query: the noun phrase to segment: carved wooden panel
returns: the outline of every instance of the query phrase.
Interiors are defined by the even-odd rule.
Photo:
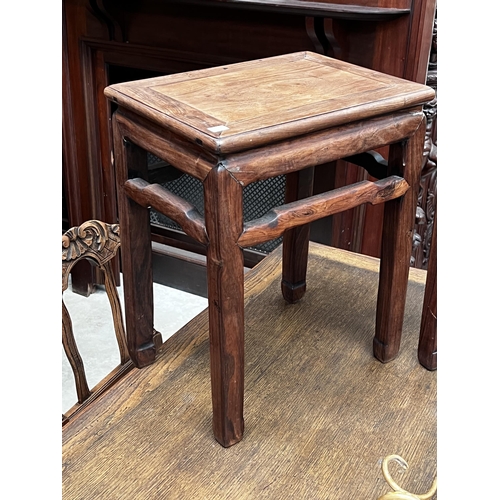
[[[427,120],[426,138],[425,142],[422,173],[418,198],[417,221],[412,259],[412,265],[419,268],[427,269],[431,245],[436,205],[437,183],[437,11],[436,13],[433,31],[433,37],[429,62],[428,74],[426,83],[435,90],[436,96],[431,102],[424,106],[424,110]]]

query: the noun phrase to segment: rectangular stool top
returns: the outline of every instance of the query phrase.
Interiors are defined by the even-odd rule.
[[[310,52],[301,52],[258,60],[118,84],[107,87],[104,92],[106,96],[120,105],[216,153],[235,152],[327,128],[410,108],[424,104],[434,98],[434,90],[429,87]]]

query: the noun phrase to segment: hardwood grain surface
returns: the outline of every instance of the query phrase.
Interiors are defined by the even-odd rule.
[[[401,196],[407,191],[409,187],[405,180],[396,176],[392,176],[377,182],[365,181],[317,195],[311,196],[304,200],[299,200],[273,208],[261,217],[244,224],[244,230],[237,242],[242,246],[249,246],[279,237],[287,230],[335,213],[341,212],[364,203],[378,204]]]
[[[426,272],[411,269],[400,356],[390,364],[382,364],[372,356],[379,260],[311,243],[308,270],[308,291],[299,303],[287,304],[280,293],[281,253],[280,247],[245,276],[245,331],[246,353],[245,394],[245,437],[232,448],[223,448],[213,439],[207,314],[206,310],[164,343],[154,364],[129,373],[122,381],[63,430],[62,477],[63,499],[281,499],[375,499],[388,491],[380,470],[383,457],[397,453],[409,462],[409,471],[390,470],[401,487],[420,494],[428,490],[436,472],[436,372],[429,372],[418,363],[417,347]]]
[[[265,137],[266,142],[295,136],[307,125],[309,132],[406,109],[423,104],[434,97],[434,91],[429,87],[310,52],[299,52],[290,54],[223,66],[113,85],[106,88],[105,95],[122,106],[178,133],[212,151],[226,153],[253,147]]]
[[[285,124],[281,129],[281,135],[288,134],[292,126],[296,133],[306,134],[298,137],[230,155],[225,155],[224,163],[229,171],[244,185],[260,180],[312,166],[320,165],[401,140],[413,135],[425,117],[421,110],[403,111],[367,120],[360,121],[308,134],[310,127],[307,121]],[[255,146],[270,139],[263,133],[259,138],[251,139]],[[318,115],[317,120],[325,120],[324,115]],[[336,117],[341,119],[342,112]]]

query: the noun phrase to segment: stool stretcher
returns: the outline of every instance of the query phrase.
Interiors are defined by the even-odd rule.
[[[171,192],[159,184],[150,184],[146,181],[139,178],[128,180],[124,185],[124,190],[127,195],[140,205],[147,208],[151,207],[178,223],[186,233],[202,244],[208,244],[208,239],[203,216],[199,212],[196,207],[184,199]]]
[[[402,178],[397,176],[391,176],[376,182],[362,181],[352,185],[333,190],[301,200],[282,205],[271,210],[261,217],[245,224],[243,233],[237,243],[243,248],[274,239],[280,236],[287,230],[319,219],[337,213],[350,209],[365,203],[377,204],[400,197],[405,194],[409,187],[408,183]]]

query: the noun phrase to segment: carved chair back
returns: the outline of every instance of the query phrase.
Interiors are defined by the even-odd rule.
[[[82,359],[78,350],[73,331],[71,318],[63,299],[62,304],[62,342],[65,353],[73,371],[78,402],[63,415],[63,425],[106,390],[133,366],[128,353],[125,331],[121,308],[111,263],[120,246],[120,232],[119,225],[115,224],[111,225],[97,220],[90,220],[77,227],[71,228],[62,235],[62,293],[68,288],[69,275],[74,265],[85,258],[95,265],[103,272],[105,289],[110,303],[115,333],[120,355],[120,365],[91,391],[89,388]]]

